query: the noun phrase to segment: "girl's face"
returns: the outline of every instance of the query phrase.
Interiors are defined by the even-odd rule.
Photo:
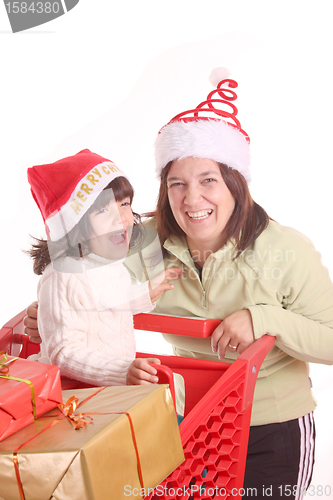
[[[118,260],[124,258],[128,251],[134,222],[134,218],[131,206],[131,199],[128,197],[120,201],[116,201],[113,197],[105,207],[93,211],[89,216],[92,229],[90,237],[89,245],[92,252],[98,255],[106,258],[110,260]]]
[[[226,185],[216,162],[211,159],[188,157],[173,162],[168,175],[167,183],[169,203],[176,221],[187,236],[187,240],[190,248],[203,248],[215,253],[223,244],[223,237],[222,233],[235,207],[235,201]]]

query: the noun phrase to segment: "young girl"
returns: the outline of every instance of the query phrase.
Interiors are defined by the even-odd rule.
[[[123,263],[130,246],[140,243],[144,229],[140,224],[140,217],[131,210],[134,192],[130,183],[114,163],[85,149],[76,155],[58,161],[52,164],[36,166],[28,169],[28,178],[33,196],[42,214],[46,228],[48,240],[37,240],[30,253],[34,261],[34,272],[42,275],[38,285],[38,326],[42,341],[39,361],[60,366],[62,375],[93,385],[120,385],[128,383],[157,383],[156,370],[148,363],[159,363],[158,359],[135,360],[135,341],[133,323],[133,314],[148,311],[154,308],[153,304],[165,291],[174,288],[167,280],[179,278],[180,269],[168,269],[149,282],[132,286],[130,276]]]

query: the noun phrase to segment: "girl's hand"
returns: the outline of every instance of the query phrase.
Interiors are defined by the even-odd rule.
[[[126,385],[141,385],[156,384],[158,383],[157,370],[149,364],[151,363],[156,364],[161,364],[160,360],[156,358],[136,358],[131,364],[128,370],[127,374]]]
[[[169,280],[173,280],[178,279],[182,272],[181,268],[169,268],[164,271],[151,280],[149,282],[149,289],[151,302],[156,302],[162,295],[165,290],[170,290],[174,288],[174,285],[168,283]]]
[[[29,305],[26,311],[27,315],[23,320],[24,327],[25,325],[24,331],[29,337],[31,342],[37,343],[41,343],[42,341],[39,334],[37,320],[38,302],[36,301]]]
[[[255,341],[251,313],[245,309],[244,310],[238,311],[225,318],[219,326],[215,330],[212,335],[211,340],[212,351],[218,353],[219,359],[224,359],[227,348],[231,352],[236,352],[241,353]]]

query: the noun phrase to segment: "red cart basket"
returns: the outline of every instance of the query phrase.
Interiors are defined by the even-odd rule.
[[[253,395],[258,372],[265,357],[274,344],[274,338],[266,335],[255,342],[231,364],[217,361],[209,361],[173,356],[153,355],[161,360],[162,365],[156,365],[160,383],[168,383],[174,396],[173,372],[183,376],[185,388],[185,412],[180,431],[185,457],[185,461],[154,490],[147,492],[147,500],[180,500],[241,498],[247,451]],[[152,314],[139,314],[134,317],[134,325],[136,329],[190,336],[209,337],[220,321],[156,315]],[[10,355],[24,358],[39,351],[39,345],[30,342],[28,336],[24,334],[23,319],[25,315],[24,310],[8,322],[0,331],[0,350],[4,350]],[[88,386],[79,382],[64,378],[62,382],[64,390]],[[151,354],[138,353],[137,357],[151,357]]]

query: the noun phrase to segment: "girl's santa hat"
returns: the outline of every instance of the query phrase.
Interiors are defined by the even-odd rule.
[[[41,212],[45,225],[48,238],[55,241],[65,236],[79,221],[91,206],[104,188],[115,178],[121,176],[126,177],[122,171],[111,161],[86,149],[74,155],[49,164],[35,166],[28,169],[28,180],[30,184],[32,194]]]
[[[249,183],[250,180],[250,152],[249,147],[250,139],[246,132],[242,129],[239,121],[236,116],[238,112],[237,107],[231,102],[237,100],[237,95],[232,89],[238,86],[237,82],[228,78],[230,72],[225,68],[217,68],[211,72],[210,81],[217,88],[209,93],[206,100],[202,102],[195,108],[178,114],[166,125],[161,129],[155,142],[156,174],[160,176],[163,168],[171,161],[188,157],[208,158],[226,165],[239,171]]]

